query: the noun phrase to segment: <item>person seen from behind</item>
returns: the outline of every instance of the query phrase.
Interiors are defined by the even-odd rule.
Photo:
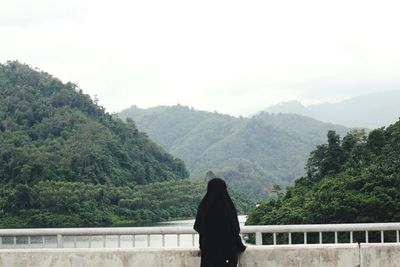
[[[199,243],[201,252],[201,267],[236,267],[238,262],[238,254],[242,252],[246,249],[239,235],[240,229],[237,213],[236,209],[227,191],[226,183],[221,178],[214,178],[208,182],[207,192],[200,204],[198,208],[194,228],[200,235]]]

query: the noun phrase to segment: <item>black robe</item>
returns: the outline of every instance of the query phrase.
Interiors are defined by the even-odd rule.
[[[207,191],[198,208],[194,229],[199,233],[200,237],[201,263],[201,267],[218,267],[237,266],[238,253],[242,252],[246,249],[239,236],[240,230],[236,209],[227,191],[225,182],[219,178],[215,178],[209,181]]]

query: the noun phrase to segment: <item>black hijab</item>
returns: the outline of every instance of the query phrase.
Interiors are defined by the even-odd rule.
[[[198,208],[194,229],[200,234],[200,247],[202,254],[202,266],[230,266],[230,264],[225,264],[225,261],[236,265],[238,252],[244,251],[245,247],[242,243],[239,235],[240,229],[236,209],[228,193],[225,182],[219,178],[215,178],[209,181],[206,194],[202,200]]]

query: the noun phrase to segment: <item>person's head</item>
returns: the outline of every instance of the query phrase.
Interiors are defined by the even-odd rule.
[[[223,194],[227,192],[227,188],[226,184],[224,180],[220,178],[212,178],[208,183],[207,189],[207,193],[212,194]]]
[[[228,222],[234,219],[237,220],[235,207],[231,199],[227,190],[227,186],[224,180],[220,178],[213,178],[208,182],[207,191],[205,196],[202,201],[201,206],[212,216],[220,217],[225,215],[229,218]]]

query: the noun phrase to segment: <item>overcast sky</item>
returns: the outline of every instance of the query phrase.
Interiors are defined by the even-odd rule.
[[[353,96],[371,92],[400,89],[400,2],[396,1],[308,0],[219,1],[161,0],[122,1],[62,0],[0,0],[0,62],[18,60],[48,72],[64,81],[71,81],[80,85],[84,92],[92,96],[97,94],[101,103],[109,112],[115,112],[133,105],[141,107],[181,104],[201,109],[237,115],[248,115],[278,102],[296,99],[308,104],[326,101],[337,101]]]

